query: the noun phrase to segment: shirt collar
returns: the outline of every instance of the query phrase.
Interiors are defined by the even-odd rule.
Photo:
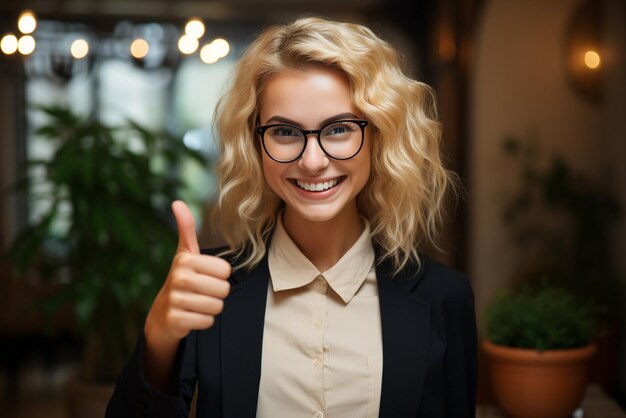
[[[365,227],[359,238],[334,266],[322,274],[313,264],[299,249],[288,235],[282,223],[282,217],[279,213],[268,255],[268,262],[273,290],[278,291],[299,288],[311,283],[317,276],[322,275],[331,287],[342,299],[345,303],[349,302],[364,282],[374,263],[375,256],[370,237],[370,229],[369,222],[364,218]]]

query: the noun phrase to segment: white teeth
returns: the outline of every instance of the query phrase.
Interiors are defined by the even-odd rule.
[[[296,180],[297,185],[301,188],[308,191],[324,191],[329,189],[337,185],[339,178],[336,178],[330,181],[322,183],[306,183],[299,180]]]

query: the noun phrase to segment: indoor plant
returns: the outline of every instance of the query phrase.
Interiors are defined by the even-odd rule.
[[[526,286],[517,291],[505,293],[491,303],[486,312],[486,330],[487,338],[483,343],[483,349],[488,359],[491,381],[497,400],[506,413],[515,418],[561,418],[570,416],[580,406],[588,380],[590,362],[596,350],[594,340],[601,311],[598,305],[589,300],[585,301],[577,297],[573,293],[562,288],[542,284],[534,286]]]
[[[618,389],[620,344],[622,327],[619,322],[620,298],[624,291],[624,279],[617,268],[616,227],[622,211],[617,192],[618,188],[610,166],[597,167],[594,171],[582,170],[560,153],[547,153],[538,138],[525,140],[509,138],[503,142],[505,152],[518,171],[518,187],[513,190],[503,212],[503,220],[515,245],[516,261],[511,270],[510,283],[532,283],[542,279],[572,292],[582,299],[594,301],[606,310],[602,318],[603,334],[596,339],[598,353],[593,362],[591,379],[601,385],[608,394],[615,395]]]
[[[48,122],[37,130],[37,134],[51,142],[54,151],[49,159],[28,162],[29,170],[36,169],[41,175],[32,177],[19,188],[26,193],[28,203],[43,208],[36,219],[20,231],[12,244],[8,256],[20,272],[35,268],[41,277],[55,281],[57,291],[40,305],[51,315],[67,304],[73,308],[77,331],[84,337],[81,379],[93,382],[112,383],[128,357],[140,331],[143,319],[166,274],[176,245],[177,235],[170,215],[169,202],[179,197],[183,184],[176,168],[189,157],[204,162],[200,155],[186,148],[179,139],[156,133],[131,122],[122,127],[107,127],[94,118],[81,118],[62,107],[39,107],[47,116]]]
[[[521,418],[561,418],[570,415],[580,404],[588,379],[590,362],[596,349],[598,323],[605,329],[611,312],[616,312],[619,282],[611,255],[611,224],[620,216],[620,207],[611,190],[611,182],[606,179],[598,179],[578,171],[559,155],[553,155],[544,162],[538,144],[510,138],[504,141],[504,149],[519,165],[520,188],[505,208],[504,220],[515,240],[518,260],[512,282],[516,284],[512,290],[493,301],[486,311],[486,339],[483,344],[496,397],[503,408],[510,416]]]

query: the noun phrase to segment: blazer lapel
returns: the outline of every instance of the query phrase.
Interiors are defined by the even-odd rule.
[[[231,294],[226,298],[224,309],[221,315],[221,369],[223,403],[223,418],[229,418],[252,417],[256,415],[256,411],[261,370],[263,331],[267,292],[269,280],[269,273],[266,255],[255,270],[248,274],[241,272],[235,273],[232,278],[233,285]]]
[[[391,274],[393,267],[390,261],[385,261],[376,267],[381,315],[383,344],[383,375],[379,418],[387,418],[417,416],[427,368],[430,339],[430,304],[414,297],[411,292],[424,274],[412,263],[402,271],[400,275],[392,278]]]

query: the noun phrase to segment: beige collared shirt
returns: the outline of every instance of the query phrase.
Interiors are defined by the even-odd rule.
[[[345,255],[328,271],[320,273],[296,246],[285,230],[279,217],[268,255],[271,284],[268,290],[263,341],[262,363],[257,412],[259,418],[281,417],[298,418],[372,418],[378,416],[382,382],[382,336],[378,292],[374,264],[375,257],[369,234],[370,230],[368,222],[360,237]]]

